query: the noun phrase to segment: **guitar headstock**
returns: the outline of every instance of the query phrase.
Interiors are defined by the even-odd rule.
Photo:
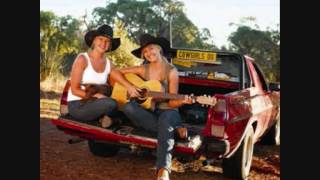
[[[201,96],[197,96],[196,101],[197,102],[203,105],[210,106],[214,106],[216,103],[216,98],[214,97],[209,96],[205,95]]]

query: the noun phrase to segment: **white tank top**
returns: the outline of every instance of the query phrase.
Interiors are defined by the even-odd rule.
[[[94,70],[91,64],[90,58],[86,52],[84,53],[80,53],[77,58],[81,55],[83,55],[87,61],[87,66],[84,71],[83,74],[81,82],[81,84],[91,83],[94,84],[106,84],[111,69],[110,66],[110,60],[106,58],[106,66],[104,72],[99,73]],[[71,88],[68,91],[68,96],[67,101],[81,100],[82,98],[73,94],[72,95]],[[82,89],[85,89],[83,88],[85,87],[81,86]]]

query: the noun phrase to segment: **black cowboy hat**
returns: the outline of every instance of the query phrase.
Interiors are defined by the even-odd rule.
[[[106,25],[103,25],[98,28],[99,29],[89,31],[85,34],[84,38],[86,43],[90,48],[91,46],[93,41],[96,36],[103,36],[107,37],[111,39],[111,49],[108,51],[113,51],[117,49],[120,45],[120,38],[113,38],[113,30],[110,26]]]
[[[149,34],[144,34],[140,36],[140,47],[136,49],[131,52],[132,54],[139,58],[143,58],[141,54],[142,49],[148,45],[151,44],[155,44],[160,45],[163,51],[163,55],[166,56],[169,54],[170,48],[170,42],[166,39],[162,37],[155,37]]]

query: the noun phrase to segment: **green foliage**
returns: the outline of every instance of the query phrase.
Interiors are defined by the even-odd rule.
[[[145,1],[129,0],[118,0],[118,1],[106,4],[106,7],[99,7],[94,9],[93,14],[96,24],[104,24],[102,23],[112,24],[117,20],[124,22],[124,26],[128,32],[129,36],[137,42],[140,35],[144,33],[148,33],[157,36],[161,36],[170,39],[170,20],[172,20],[172,47],[182,47],[204,49],[211,49],[216,47],[208,40],[212,38],[208,29],[206,29],[201,32],[187,17],[183,10],[184,6],[183,2],[176,0],[149,0]]]
[[[108,53],[107,54],[107,55],[112,61],[115,65],[116,66],[120,68],[125,67],[132,66],[136,65],[141,64],[142,60],[137,58],[133,55],[131,53],[132,50],[138,47],[138,45],[133,42],[128,36],[128,32],[124,29],[124,24],[120,21],[116,21],[114,29],[114,37],[119,37],[121,40],[121,44],[118,49],[112,52]]]
[[[80,22],[68,15],[64,17],[58,17],[53,13],[49,11],[40,11],[40,81],[45,80],[49,76],[58,72],[63,68],[62,64],[62,60],[64,56],[76,53],[80,47],[79,34],[80,36]]]
[[[280,34],[279,30],[268,30],[268,29],[264,31],[257,29],[254,29],[246,25],[240,24],[235,32],[234,32],[229,36],[229,40],[232,44],[231,43],[230,49],[253,57],[260,66],[264,72],[269,82],[274,81],[280,81]],[[256,28],[259,26],[255,25]]]
[[[132,50],[138,47],[137,42],[140,34],[145,33],[149,33],[156,36],[162,36],[169,39],[170,31],[169,33],[170,20],[172,20],[172,27],[173,47],[193,48],[202,49],[218,49],[212,42],[212,35],[208,29],[198,29],[188,18],[184,12],[184,3],[177,0],[148,0],[144,1],[132,0],[119,0],[115,2],[107,2],[106,7],[95,8],[93,12],[95,19],[89,22],[85,21],[86,14],[83,21],[77,20],[70,16],[58,17],[53,13],[49,11],[40,11],[40,79],[43,80],[61,73],[69,74],[74,59],[78,53],[88,49],[84,42],[84,32],[79,29],[83,22],[88,30],[94,29],[100,25],[105,24],[114,25],[114,37],[121,37],[121,45],[116,51],[106,54],[113,62],[118,67],[125,67],[140,64],[142,60],[137,58],[131,54]],[[252,17],[243,17],[239,24],[229,23],[238,27],[229,37],[231,44],[228,49],[222,45],[221,50],[228,50],[237,51],[244,54],[247,54],[255,59],[265,73],[269,81],[280,81],[280,33],[279,28],[275,30],[260,30],[258,25],[254,24],[256,18]]]

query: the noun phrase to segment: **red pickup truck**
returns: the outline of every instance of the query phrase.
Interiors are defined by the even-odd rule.
[[[171,53],[171,62],[175,65],[179,72],[179,94],[188,94],[212,96],[216,101],[215,106],[207,106],[196,103],[191,105],[184,105],[178,109],[183,119],[183,125],[188,128],[189,139],[185,140],[177,140],[175,145],[174,156],[184,155],[196,159],[202,155],[207,158],[216,159],[222,159],[223,174],[226,176],[241,179],[246,179],[249,174],[253,154],[254,144],[261,139],[266,143],[280,145],[280,84],[276,83],[267,84],[263,73],[252,58],[237,53],[205,51],[186,49],[173,49]],[[121,119],[122,124],[119,124],[106,129],[99,126],[98,122],[85,123],[76,121],[68,114],[67,103],[67,92],[70,86],[68,81],[64,89],[61,99],[61,104],[60,108],[61,116],[56,119],[52,119],[52,123],[59,129],[70,135],[77,136],[68,143],[73,143],[80,139],[88,141],[89,150],[95,155],[109,157],[117,154],[120,148],[143,149],[156,150],[157,140],[156,136],[145,131],[135,128],[128,120],[121,111],[114,118]]]

